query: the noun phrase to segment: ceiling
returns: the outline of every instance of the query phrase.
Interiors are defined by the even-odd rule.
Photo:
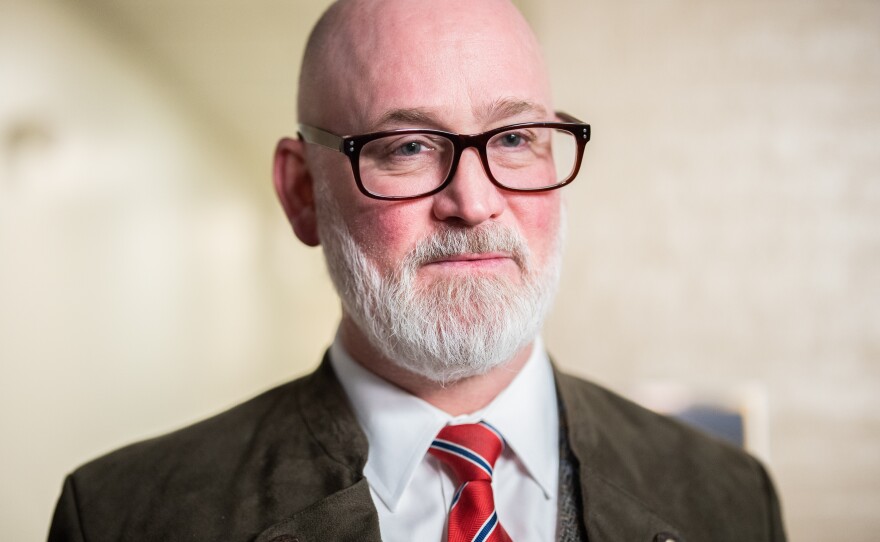
[[[278,136],[291,134],[295,121],[295,88],[301,53],[309,29],[330,1],[301,0],[244,2],[225,0],[211,1],[152,0],[148,2],[108,0],[87,0],[79,3],[84,15],[135,58],[138,63],[173,89],[175,94],[237,152],[248,163],[268,167],[268,156]]]
[[[263,0],[244,2],[237,0],[152,0],[148,2],[129,0],[84,0],[76,5],[88,19],[136,58],[137,62],[167,84],[180,99],[237,152],[248,167],[269,168],[268,156],[278,137],[292,134],[295,121],[295,89],[301,54],[310,29],[331,0]],[[524,0],[514,2],[529,17],[529,3]]]

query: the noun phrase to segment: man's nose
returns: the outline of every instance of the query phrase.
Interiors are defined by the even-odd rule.
[[[437,220],[458,220],[468,225],[475,226],[487,220],[496,218],[503,212],[506,202],[500,188],[493,184],[483,166],[476,148],[470,148],[463,151],[452,180],[445,189],[433,196],[433,211]]]

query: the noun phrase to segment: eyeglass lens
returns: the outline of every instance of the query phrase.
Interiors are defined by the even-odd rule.
[[[414,196],[430,192],[445,182],[448,177],[454,156],[454,146],[451,140],[441,135],[416,133],[391,135],[367,142],[360,151],[359,170],[362,184],[370,193],[381,196]],[[577,155],[577,142],[574,135],[567,131],[544,127],[522,127],[497,134],[487,142],[486,153],[491,174],[497,182],[508,188],[530,190],[552,187],[568,180],[575,166]]]

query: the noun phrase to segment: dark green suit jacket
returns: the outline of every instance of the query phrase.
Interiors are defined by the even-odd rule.
[[[174,433],[127,447],[82,466],[66,479],[49,534],[49,541],[256,541],[261,542],[380,541],[378,518],[363,471],[369,446],[327,359],[314,373],[267,392],[224,413]],[[761,465],[745,453],[650,412],[595,385],[557,373],[557,384],[571,448],[578,465],[586,533],[591,541],[651,542],[661,532],[687,542],[757,542],[785,540],[773,486]]]

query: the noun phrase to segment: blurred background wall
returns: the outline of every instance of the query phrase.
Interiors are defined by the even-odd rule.
[[[880,1],[653,1],[519,0],[547,51],[559,107],[592,123],[594,135],[580,179],[567,189],[570,230],[562,292],[544,335],[561,367],[629,394],[658,383],[725,394],[745,389],[765,429],[755,450],[768,462],[781,492],[792,541],[874,541],[880,528],[880,103]],[[43,540],[63,476],[79,464],[116,447],[196,421],[313,368],[332,337],[339,311],[318,251],[298,245],[272,195],[269,163],[276,138],[295,132],[295,81],[305,35],[327,3],[310,1],[96,0],[0,0],[0,435],[0,540]]]

